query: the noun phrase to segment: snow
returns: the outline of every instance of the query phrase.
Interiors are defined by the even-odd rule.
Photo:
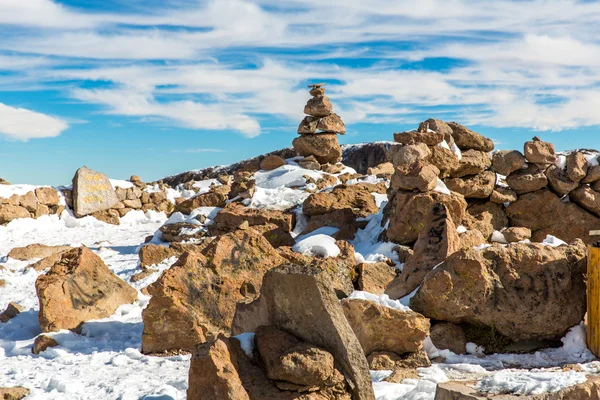
[[[458,225],[456,230],[458,234],[461,234],[467,232],[467,228],[462,225]]]
[[[557,246],[566,245],[567,243],[551,235],[547,235],[545,239],[542,242],[542,244],[544,244],[548,246],[557,247]]]
[[[558,155],[555,163],[556,167],[557,167],[562,170],[565,170],[566,168],[566,156],[564,155]]]
[[[254,337],[255,339],[255,333],[253,332],[247,332],[233,337],[239,340],[240,341],[240,345],[242,349],[246,354],[247,356],[252,358],[255,346]]]
[[[441,179],[437,178],[436,186],[433,190],[444,194],[451,195],[451,193],[450,191],[445,184]]]
[[[339,228],[324,226],[306,234],[298,236],[295,238],[296,242],[299,242],[310,237],[317,235],[323,235],[332,236],[339,231]]]
[[[349,242],[355,247],[355,252],[361,255],[366,262],[378,262],[390,259],[396,263],[396,265],[400,265],[398,255],[393,250],[397,245],[392,242],[379,242],[378,239],[384,229],[381,225],[383,217],[383,211],[387,202],[382,202],[378,213],[373,215],[369,216],[369,221],[366,227],[357,231],[354,240]]]
[[[399,301],[390,299],[388,295],[384,294],[380,295],[373,294],[365,291],[355,291],[347,298],[354,299],[361,299],[370,301],[386,307],[391,308],[405,312],[410,310],[410,308],[404,305]]]
[[[505,244],[509,243],[508,242],[504,236],[502,232],[496,230],[496,231],[493,232],[491,237],[491,241],[494,242]]]
[[[581,372],[570,371],[564,372],[539,372],[517,371],[500,371],[483,378],[474,385],[475,389],[485,393],[500,394],[533,395],[551,392],[556,392],[562,389],[582,383],[587,380],[585,374]]]
[[[325,258],[332,257],[337,257],[341,252],[339,248],[335,243],[335,239],[330,236],[322,234],[316,234],[297,242],[292,248],[293,251],[304,255],[321,256]]]
[[[115,189],[118,188],[127,189],[132,188],[134,187],[133,183],[129,182],[130,181],[123,180],[109,179],[111,184]]]
[[[193,188],[198,189],[197,195],[209,192],[210,191],[212,186],[222,186],[222,184],[216,179],[208,179],[206,180],[200,181],[196,181],[192,186]]]
[[[285,165],[271,171],[259,171],[255,173],[254,177],[257,187],[265,189],[275,189],[285,187],[289,188],[298,187],[306,186],[306,180],[303,176],[308,176],[316,180],[320,179],[323,173],[311,170],[304,169],[298,166],[290,165]]]
[[[276,210],[286,210],[302,204],[310,194],[306,191],[293,189],[287,187],[283,187],[272,189],[267,189],[260,187],[256,187],[256,190],[252,198],[247,202],[245,204],[250,207],[254,208]]]
[[[33,191],[40,186],[22,184],[14,185],[8,185],[0,184],[0,198],[9,198],[13,195],[21,196],[26,194],[29,192]]]

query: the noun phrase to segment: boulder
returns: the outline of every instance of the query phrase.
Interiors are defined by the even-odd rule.
[[[503,229],[507,226],[509,222],[503,207],[499,204],[485,201],[475,201],[470,203],[467,209],[466,215],[463,221],[463,225],[470,230],[477,230],[481,232],[486,239],[489,239],[494,231],[498,231]]]
[[[35,338],[34,344],[32,348],[32,354],[39,354],[44,351],[51,347],[59,346],[59,343],[55,339],[50,336],[41,334]]]
[[[387,286],[396,276],[395,269],[384,262],[378,262],[376,263],[362,263],[357,266],[358,277],[357,284],[357,289],[363,291],[375,294],[383,294]]]
[[[221,210],[217,214],[213,220],[214,224],[208,227],[212,233],[225,233],[233,231],[239,227],[242,223],[247,222],[249,226],[253,226],[270,224],[274,224],[280,228],[285,232],[291,232],[294,226],[295,218],[294,214],[276,210],[259,209],[246,207],[239,203],[229,203]]]
[[[345,126],[343,122],[339,116],[335,113],[331,113],[331,114],[319,119],[317,123],[317,130],[320,131],[330,133],[345,134]]]
[[[47,274],[38,276],[35,284],[40,309],[38,319],[42,332],[50,332],[62,329],[78,330],[84,322],[94,319],[106,318],[113,314],[119,306],[134,302],[137,298],[137,291],[113,274],[110,270],[98,256],[86,247],[78,247],[63,253],[60,261],[53,265]]]
[[[270,171],[278,168],[286,164],[285,160],[281,157],[276,155],[268,155],[261,161],[260,168],[262,170]]]
[[[490,201],[497,204],[512,203],[518,199],[516,192],[508,188],[498,186],[495,189],[490,196]]]
[[[39,203],[48,206],[54,206],[59,204],[59,197],[58,192],[54,189],[50,187],[40,187],[35,189],[35,195]]]
[[[438,323],[431,327],[430,334],[431,341],[437,349],[442,350],[446,349],[460,355],[466,353],[466,346],[467,342],[465,333],[460,326],[450,323],[445,323]]]
[[[491,139],[489,139],[455,122],[449,122],[448,124],[452,130],[452,135],[457,146],[462,150],[474,150],[486,152],[490,152],[494,149],[494,145]]]
[[[356,216],[351,207],[340,209],[335,209],[334,211],[323,214],[310,216],[308,219],[306,228],[302,233],[304,234],[309,233],[317,229],[324,227],[332,227],[341,229],[345,227],[352,227],[355,232],[356,228]]]
[[[434,146],[440,143],[444,140],[444,135],[442,132],[428,131],[409,131],[398,133],[394,133],[394,141],[406,145],[412,145],[420,143],[423,143],[429,146]]]
[[[253,178],[253,173],[248,171],[239,171],[235,173],[233,182],[232,182],[230,191],[229,192],[229,198],[232,199],[238,197],[242,199],[246,199],[250,198],[254,195],[256,188],[256,182]]]
[[[441,120],[431,118],[427,120],[420,123],[418,129],[420,131],[425,131],[430,130],[444,134],[444,139],[450,147],[454,144],[454,139],[452,135],[453,133],[452,128],[445,122]]]
[[[430,156],[426,158],[427,161],[439,169],[439,177],[443,178],[447,177],[451,175],[460,168],[460,161],[456,154],[455,154],[450,150],[446,148],[439,146],[430,146]]]
[[[113,209],[109,209],[111,210],[106,210],[94,212],[94,213],[90,215],[95,218],[99,221],[105,222],[105,223],[113,225],[120,225],[120,215],[118,211]]]
[[[510,225],[529,228],[532,232],[532,241],[541,241],[548,235],[552,235],[570,243],[577,238],[581,238],[587,244],[597,241],[597,237],[588,235],[590,230],[600,230],[600,220],[595,216],[584,210],[575,204],[570,202],[566,203],[549,190],[543,189],[538,191],[520,196],[518,200],[506,208],[506,213],[510,221]]]
[[[529,228],[521,227],[510,227],[505,229],[502,233],[507,242],[510,243],[522,241],[531,238],[531,231]]]
[[[391,147],[390,153],[391,151],[391,161],[395,166],[412,164],[418,161],[426,159],[432,155],[430,148],[426,144],[422,143],[417,143],[413,144],[401,146],[399,145]],[[436,164],[432,162],[434,165]]]
[[[365,217],[371,214],[377,213],[378,209],[373,196],[367,188],[356,185],[339,185],[329,192],[323,192],[312,194],[304,201],[302,208],[304,215],[311,216],[320,215],[332,212],[338,210],[350,208],[357,217]]]
[[[571,201],[588,211],[596,215],[596,216],[600,216],[600,193],[585,185],[580,186],[569,194]]]
[[[301,156],[308,156],[313,155],[320,164],[330,163],[334,164],[341,160],[342,156],[342,150],[339,144],[336,134],[328,133],[323,134],[313,135],[303,135],[294,139],[292,144],[297,154]]]
[[[456,230],[456,226],[449,215],[448,209],[443,203],[435,203],[426,217],[423,228],[420,232],[414,247],[414,255],[405,263],[401,274],[397,277],[386,287],[385,292],[391,299],[399,299],[409,294],[419,286],[427,273],[433,269],[442,262],[451,254],[460,249],[460,240]]]
[[[356,400],[375,400],[367,361],[360,344],[344,315],[343,309],[336,296],[327,274],[305,266],[288,264],[269,271],[264,275],[260,298],[249,304],[238,303],[233,325],[233,333],[252,332],[262,325],[271,325],[288,332],[302,340],[314,344],[331,353],[340,367],[341,371],[351,383],[352,398]]]
[[[392,352],[380,351],[375,351],[370,354],[367,359],[371,370],[387,370],[410,369],[414,369],[424,367],[430,367],[431,363],[426,353],[422,351],[407,353],[400,355]]]
[[[160,227],[159,230],[161,233],[161,238],[163,241],[177,243],[175,242],[192,241],[202,240],[206,235],[206,229],[198,223],[198,224],[187,222],[176,222],[174,223],[168,223]]]
[[[183,201],[175,207],[175,210],[184,214],[189,214],[198,207],[225,207],[227,201],[229,197],[230,186],[222,186],[212,187],[209,192],[200,194]]]
[[[492,159],[493,170],[502,175],[507,176],[511,174],[511,173],[520,169],[526,164],[526,160],[522,153],[516,150],[501,150],[494,152]]]
[[[392,177],[390,176],[394,174],[395,168],[394,170],[394,166],[391,162],[388,162],[377,165],[376,167],[372,167],[367,170],[367,175],[374,175],[378,177]]]
[[[388,239],[399,244],[410,244],[416,241],[425,224],[425,218],[435,203],[441,203],[445,205],[452,220],[457,225],[464,219],[467,204],[463,196],[452,191],[450,195],[434,191],[423,193],[417,193],[402,191],[398,191],[390,200],[384,211],[384,223],[389,217],[389,226],[385,233]]]
[[[27,266],[26,268],[33,268],[35,271],[40,272],[46,269],[51,267],[55,264],[61,260],[63,254],[68,251],[72,249],[72,247],[65,246],[66,249],[55,253]]]
[[[300,123],[298,130],[297,129],[298,134],[315,134],[317,130],[317,126],[319,119],[318,117],[306,116]]]
[[[0,387],[0,398],[4,400],[21,400],[28,396],[30,392],[30,390],[24,387]]]
[[[361,345],[365,354],[369,355],[376,351],[382,351],[391,352],[399,355],[407,353],[412,353],[420,351],[423,345],[423,340],[428,336],[430,325],[429,320],[421,315],[409,309],[405,310],[400,310],[378,304],[372,301],[360,299],[343,299],[341,303],[346,317]]]
[[[492,162],[490,155],[485,152],[474,150],[468,150],[463,152],[457,167],[449,172],[449,177],[462,177],[472,175],[476,175],[487,170],[491,166]]]
[[[583,153],[579,152],[572,152],[566,156],[566,166],[567,174],[571,181],[578,182],[585,178],[587,174],[588,168],[588,163]]]
[[[460,249],[467,249],[479,246],[487,243],[487,239],[479,230],[475,229],[471,229],[459,235],[460,243]]]
[[[182,253],[168,246],[157,245],[153,244],[146,244],[140,248],[139,253],[140,264],[142,268],[148,267],[159,263],[171,257],[180,256]]]
[[[580,239],[571,244],[553,247],[537,243],[517,243],[506,246],[496,244],[482,250],[462,250],[452,255],[441,265],[427,275],[422,285],[410,302],[411,308],[429,318],[455,323],[467,323],[487,326],[512,340],[549,340],[562,338],[567,331],[582,320],[586,310],[584,274],[586,270],[586,247]]]
[[[213,340],[221,333],[229,332],[237,301],[251,301],[258,295],[263,275],[266,271],[285,262],[259,231],[248,229],[233,232],[216,238],[203,249],[201,253],[184,253],[174,265],[163,273],[156,282],[148,287],[148,292],[152,297],[149,304],[142,314],[144,329],[142,336],[142,350],[145,354],[177,350],[191,351],[197,344]]]
[[[592,183],[600,180],[600,165],[596,166],[593,166],[589,168],[587,173],[585,177],[581,180],[581,183]]]
[[[325,117],[332,113],[332,104],[327,96],[318,96],[310,99],[307,103],[304,109],[304,113],[314,117]]]
[[[24,208],[28,211],[32,213],[36,211],[38,207],[38,202],[36,197],[33,191],[30,191],[25,194],[20,196],[19,199],[19,205]]]
[[[303,168],[305,169],[314,170],[318,170],[322,169],[320,164],[313,155],[309,155],[311,156],[308,156],[303,159],[297,161],[298,165]]]
[[[496,181],[496,174],[491,171],[486,171],[477,175],[461,178],[446,179],[445,183],[448,189],[461,194],[466,198],[478,198],[482,199],[490,197],[494,189]]]
[[[518,194],[522,194],[536,191],[546,186],[548,182],[548,180],[544,174],[544,171],[534,164],[527,164],[527,166],[512,173],[506,177],[506,181],[510,188]]]
[[[23,311],[23,307],[16,303],[12,302],[10,303],[9,303],[6,309],[1,313],[0,314],[0,321],[1,323],[5,323],[14,318],[18,315]]]
[[[577,182],[572,181],[569,177],[566,171],[561,169],[556,166],[552,165],[545,172],[550,188],[555,192],[561,197],[567,194],[579,186]]]
[[[10,222],[15,219],[22,218],[30,218],[31,216],[30,212],[26,208],[16,205],[4,204],[0,204],[0,224],[6,224]]]
[[[409,165],[399,165],[396,167],[394,175],[392,176],[390,186],[395,190],[417,190],[421,192],[426,192],[432,190],[436,187],[438,176],[440,172],[438,168],[433,165],[423,161],[418,161]]]
[[[50,246],[42,244],[33,244],[23,247],[18,247],[14,248],[8,253],[8,257],[18,260],[26,261],[32,259],[45,258],[55,254],[60,253],[72,249],[72,247],[68,246]]]
[[[73,187],[73,210],[76,217],[81,217],[114,208],[119,202],[115,191],[106,175],[92,170],[84,166],[77,170],[72,181]]]
[[[524,147],[524,155],[529,163],[538,164],[554,164],[557,159],[553,143],[541,141],[538,137],[534,137],[532,141],[525,142]]]

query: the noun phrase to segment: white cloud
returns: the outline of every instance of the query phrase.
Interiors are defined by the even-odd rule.
[[[195,149],[186,149],[185,152],[188,153],[220,153],[225,151],[221,149],[203,148],[197,148]]]
[[[25,141],[29,139],[55,137],[68,128],[67,122],[55,117],[50,116],[23,108],[16,108],[0,103],[0,134],[5,135],[12,139]]]

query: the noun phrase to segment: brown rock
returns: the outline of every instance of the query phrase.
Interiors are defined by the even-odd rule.
[[[49,206],[58,205],[59,203],[59,199],[58,192],[54,189],[50,187],[41,187],[35,189],[35,194],[39,203]]]
[[[143,311],[144,331],[142,335],[142,349],[144,353],[154,353],[178,349],[190,351],[196,344],[215,339],[219,333],[229,332],[234,314],[236,302],[253,300],[258,294],[263,274],[269,269],[286,262],[260,233],[253,229],[237,231],[218,237],[208,244],[201,254],[195,253],[186,253],[169,269],[165,271],[155,283],[149,286],[149,293],[153,296],[147,308]]]
[[[139,199],[135,199],[131,200],[132,199],[127,199],[122,202],[125,207],[129,209],[135,209],[137,210],[142,208],[142,204],[140,200]]]
[[[34,217],[37,218],[42,217],[40,216],[48,215],[50,214],[50,210],[48,206],[42,204],[38,204],[36,209],[34,213]]]
[[[280,167],[286,164],[285,160],[283,158],[276,155],[267,155],[261,162],[260,166],[261,170],[263,170],[270,171]]]
[[[113,210],[107,210],[94,212],[94,213],[90,215],[92,216],[98,220],[104,222],[108,224],[116,225],[120,225],[120,219],[119,214],[117,210],[111,209]]]
[[[343,169],[344,165],[340,163],[334,164],[329,164],[329,163],[321,166],[321,170],[329,174],[336,174],[340,173]],[[324,177],[320,179],[320,180],[324,178],[327,179],[332,179],[332,177],[335,181],[336,177],[330,176],[327,178]]]
[[[285,232],[289,232],[293,230],[294,224],[294,214],[284,212],[276,210],[257,209],[246,207],[238,203],[231,203],[226,205],[223,209],[218,212],[214,219],[214,225],[210,226],[211,231],[230,232],[236,229],[242,222],[247,221],[250,226],[273,224],[278,226]]]
[[[367,170],[367,174],[370,175],[374,175],[378,177],[390,177],[394,172],[395,171],[394,166],[391,162],[387,162],[377,165],[376,167],[372,167]]]
[[[442,265],[427,275],[423,284],[411,300],[411,308],[432,319],[458,323],[464,322],[492,327],[496,332],[513,340],[540,340],[562,338],[568,329],[581,321],[586,310],[584,273],[586,269],[586,248],[582,241],[576,240],[573,244],[553,247],[535,243],[516,243],[506,247],[496,244],[483,250],[462,250],[449,257]]]
[[[460,223],[464,217],[467,204],[463,196],[457,193],[446,194],[434,191],[423,193],[417,193],[400,191],[394,194],[384,212],[384,216],[388,216],[390,220],[389,226],[386,232],[387,238],[396,243],[403,244],[410,244],[416,241],[425,224],[425,218],[435,203],[441,203],[446,205],[450,216],[455,224]]]
[[[526,164],[526,160],[522,153],[516,150],[502,150],[494,152],[492,160],[493,167],[496,172],[502,175],[507,176],[511,174],[511,173],[520,169]]]
[[[549,142],[545,142],[536,137],[531,141],[525,142],[524,147],[524,155],[529,163],[540,164],[554,164],[557,158],[555,152],[554,145]]]
[[[401,355],[391,352],[377,351],[371,353],[368,358],[370,369],[375,370],[388,370],[405,369],[407,368],[414,369],[422,367],[428,367],[432,365],[426,353],[422,351],[407,353]]]
[[[309,216],[306,229],[302,233],[304,234],[309,233],[317,229],[327,226],[341,229],[347,226],[353,226],[356,230],[356,217],[351,207],[341,209],[337,209],[331,212],[324,214]]]
[[[190,198],[182,202],[175,207],[176,211],[186,214],[190,214],[195,209],[201,207],[225,207],[227,201],[229,197],[229,192],[230,188],[227,186],[219,186],[217,187],[212,187],[210,191]]]
[[[24,208],[28,210],[30,212],[35,212],[39,204],[35,195],[33,191],[31,191],[19,197],[19,205]]]
[[[332,106],[327,96],[317,96],[319,97],[314,97],[309,100],[306,105],[304,109],[304,113],[316,117],[325,117],[332,113]]]
[[[460,249],[468,249],[479,246],[483,244],[487,243],[487,239],[480,231],[475,229],[471,229],[459,235],[460,241]]]
[[[468,150],[463,152],[457,168],[453,170],[449,171],[449,177],[461,177],[471,175],[476,175],[487,170],[491,166],[492,162],[490,155],[488,153],[475,150]]]
[[[444,134],[444,139],[450,147],[454,143],[454,139],[452,135],[453,132],[451,127],[445,122],[441,120],[431,118],[419,124],[418,131],[425,131],[430,130]]]
[[[421,143],[423,143],[429,146],[434,146],[440,143],[444,140],[444,134],[440,132],[428,131],[406,131],[408,132],[394,133],[394,141],[401,143],[405,145],[411,145]]]
[[[0,388],[0,398],[4,400],[21,400],[28,396],[30,392],[30,390],[26,388],[22,387],[7,387],[3,388]]]
[[[506,181],[510,188],[520,195],[521,194],[532,192],[540,189],[546,186],[548,182],[548,180],[541,169],[534,164],[527,164],[527,167],[517,170],[506,177]]]
[[[579,152],[572,152],[566,156],[566,168],[568,177],[574,182],[578,182],[587,176],[588,167],[587,159],[586,159],[583,153]]]
[[[12,302],[10,303],[9,303],[6,309],[1,313],[0,314],[0,322],[5,323],[7,322],[18,315],[23,311],[23,306],[22,308],[19,304]]]
[[[489,139],[455,122],[449,122],[448,124],[452,129],[452,135],[457,146],[462,150],[474,150],[486,152],[490,152],[494,149],[494,145],[491,139]]]
[[[72,249],[72,247],[68,246],[50,246],[42,244],[33,244],[23,247],[18,247],[14,248],[8,253],[8,257],[18,260],[26,261],[32,259],[43,258]]]
[[[375,294],[383,294],[387,285],[396,277],[395,269],[384,262],[380,262],[376,263],[362,263],[357,266],[358,274],[358,282],[357,280],[358,290],[364,291]]]
[[[178,222],[176,223],[171,223],[163,225],[158,229],[161,233],[161,239],[164,241],[173,243],[187,241],[195,241],[203,239],[206,235],[206,230],[202,226],[188,222]]]
[[[567,194],[577,187],[579,184],[571,180],[567,174],[567,171],[561,169],[553,165],[552,164],[545,172],[550,188],[555,192],[561,197]]]
[[[445,183],[448,189],[461,194],[466,198],[477,198],[482,199],[490,197],[494,189],[496,181],[496,174],[491,171],[486,171],[477,175],[468,177],[460,178],[446,179]]]
[[[350,208],[357,217],[365,217],[378,211],[374,198],[368,189],[357,185],[339,185],[329,192],[324,192],[312,194],[307,198],[303,204],[303,211],[305,215],[310,216],[320,215],[343,209]]]
[[[439,146],[431,146],[430,151],[431,155],[427,159],[427,161],[437,167],[440,172],[439,175],[442,178],[448,177],[460,168],[460,161],[456,155],[451,151],[443,147]]]
[[[359,342],[345,317],[342,307],[336,297],[327,274],[308,267],[289,264],[270,270],[265,274],[259,299],[249,304],[238,303],[233,325],[233,334],[254,331],[261,325],[271,325],[288,332],[302,340],[316,345],[331,353],[340,367],[342,372],[351,383],[353,400],[375,400],[367,362]]]
[[[494,231],[501,230],[507,226],[508,226],[508,219],[503,207],[498,204],[490,202],[473,202],[468,206],[466,216],[463,221],[463,225],[470,230],[477,230],[481,232],[485,238],[489,239]]]
[[[385,293],[393,299],[399,299],[409,294],[419,286],[427,273],[442,262],[451,254],[460,249],[460,240],[454,224],[446,206],[441,203],[436,203],[432,207],[425,220],[424,226],[420,233],[414,247],[414,255],[405,263],[401,274],[392,281],[385,289]]]
[[[7,204],[2,204],[0,207],[0,224],[5,224],[10,222],[15,219],[22,218],[30,218],[31,216],[30,212],[25,208],[18,206]]]
[[[597,181],[600,180],[600,165],[596,166],[594,166],[589,168],[587,173],[585,177],[581,180],[581,183],[592,183]]]
[[[523,227],[510,227],[503,231],[502,233],[507,242],[510,243],[522,241],[531,238],[531,230],[527,228]]]
[[[313,155],[320,164],[330,163],[334,164],[341,160],[342,156],[342,151],[337,138],[337,134],[324,133],[326,134],[310,135],[303,135],[294,139],[293,142],[293,146],[298,155],[303,156],[308,156]]]
[[[394,383],[402,383],[406,379],[420,379],[419,375],[416,369],[410,368],[403,368],[399,369],[394,369],[391,375],[384,379],[385,382]]]
[[[569,194],[569,198],[576,204],[588,211],[600,217],[600,193],[585,185],[580,186]]]
[[[235,173],[234,178],[229,194],[229,198],[232,199],[238,196],[242,199],[250,198],[254,195],[256,188],[256,182],[253,178],[253,172],[243,171],[244,170]],[[225,188],[220,190],[226,190]]]
[[[398,145],[390,148],[391,154],[391,162],[395,165],[403,165],[412,164],[418,161],[427,159],[432,154],[430,148],[426,144],[422,143],[418,143],[414,144],[406,145],[402,146]],[[435,161],[431,163],[435,165]]]
[[[305,169],[314,170],[319,170],[321,169],[321,165],[314,156],[310,155],[301,160],[297,161],[298,165],[303,168]]]
[[[439,323],[431,327],[430,336],[431,339],[436,348],[442,350],[446,349],[460,355],[466,353],[466,346],[467,342],[465,334],[462,328],[457,325],[449,323]]]
[[[35,338],[34,344],[32,348],[32,354],[39,354],[49,348],[59,346],[59,343],[55,339],[50,336],[41,334]]]
[[[345,126],[343,122],[339,116],[335,113],[331,113],[331,114],[319,119],[317,125],[317,130],[329,133],[345,134]]]
[[[298,130],[297,129],[298,134],[315,134],[317,130],[317,126],[319,121],[319,117],[306,116],[300,123]]]
[[[421,192],[426,192],[432,190],[436,187],[438,176],[440,172],[438,168],[431,164],[421,161],[408,165],[401,165],[397,166],[391,180],[391,187],[395,190],[413,190],[415,189]]]
[[[170,247],[166,246],[151,244],[146,244],[140,248],[139,255],[141,267],[144,268],[150,266],[155,265],[171,257],[178,256],[182,254],[176,250]]]
[[[276,225],[274,224],[267,224],[265,225],[259,225],[253,226],[253,230],[254,229],[262,233],[263,237],[275,248],[283,246],[292,246],[296,243],[290,233],[285,231]]]
[[[63,254],[68,251],[72,249],[72,247],[65,246],[66,248],[65,250],[57,252],[38,261],[26,267],[27,268],[33,268],[35,271],[40,272],[46,269],[51,267],[55,264],[61,260]]]
[[[137,299],[137,291],[132,288],[112,273],[100,258],[86,247],[79,247],[62,254],[61,260],[53,266],[48,273],[39,276],[36,281],[36,291],[38,296],[40,309],[38,318],[42,332],[49,332],[64,329],[77,330],[85,321],[109,317],[120,305],[131,303]]]
[[[490,201],[497,204],[512,203],[518,199],[516,192],[508,188],[500,187],[496,187],[490,196]]]

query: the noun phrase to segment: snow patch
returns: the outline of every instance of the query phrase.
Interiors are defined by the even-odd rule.
[[[335,239],[330,236],[322,234],[317,234],[300,241],[292,247],[293,251],[306,255],[317,256],[321,256],[325,258],[332,257],[337,257],[341,252],[335,241]]]

